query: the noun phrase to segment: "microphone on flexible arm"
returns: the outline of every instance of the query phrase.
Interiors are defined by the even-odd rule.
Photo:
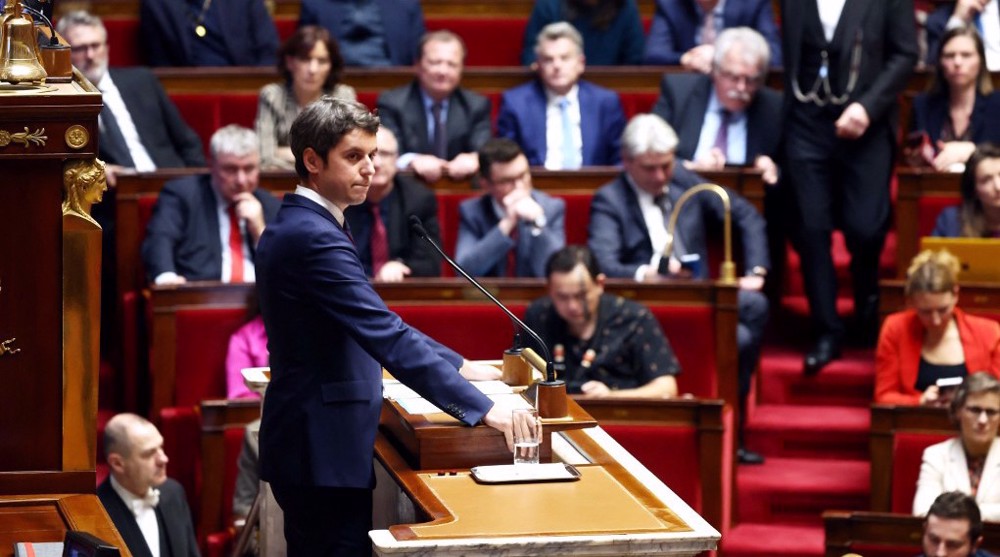
[[[425,241],[460,275],[473,285],[508,316],[516,329],[523,331],[536,341],[544,355],[545,381],[539,383],[537,403],[540,416],[547,418],[563,417],[567,414],[566,407],[566,386],[564,381],[556,379],[555,366],[548,347],[538,334],[529,327],[499,300],[451,258],[443,250],[430,236],[418,216],[410,214],[409,219],[411,231]],[[519,348],[520,343],[519,334],[515,332],[515,348]],[[529,356],[534,353],[529,347],[524,350]],[[540,361],[531,361],[534,366],[539,367]],[[561,390],[561,400],[558,400],[559,396]]]

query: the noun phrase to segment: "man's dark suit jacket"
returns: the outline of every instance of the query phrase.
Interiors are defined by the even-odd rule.
[[[418,83],[414,83],[382,92],[377,103],[381,124],[392,130],[397,137],[400,153],[420,153],[427,154],[433,152],[433,144],[428,135],[427,117]],[[480,94],[459,87],[450,95],[447,116],[447,159],[449,160],[462,153],[476,152],[492,135],[490,118],[491,112],[489,100]]]
[[[581,79],[578,90],[581,118],[582,166],[600,166],[620,164],[620,139],[625,126],[625,117],[618,95],[614,92]],[[520,145],[531,165],[538,166],[544,165],[547,152],[546,129],[547,98],[541,81],[536,80],[503,92],[497,124],[497,136],[511,138]]]
[[[925,131],[935,147],[948,118],[949,102],[946,95],[933,95],[925,93],[919,95],[914,99],[911,123],[913,131]],[[1000,128],[997,124],[1000,120],[1000,93],[994,92],[984,96],[977,92],[973,112],[970,119],[971,139],[976,144],[984,142],[1000,143]]]
[[[426,32],[422,8],[418,0],[374,0],[380,13],[384,30],[383,38],[386,44],[388,57],[393,66],[410,66],[419,58],[419,47],[420,39]],[[302,0],[300,13],[299,26],[311,24],[323,26],[335,37],[339,39],[351,30],[347,28],[351,23],[345,17],[345,11],[337,8],[341,1],[319,0]],[[340,42],[341,53],[347,58],[346,43]]]
[[[109,74],[120,92],[125,105],[135,124],[141,142],[158,168],[203,167],[206,163],[201,141],[197,134],[187,125],[155,76],[146,68],[109,68]],[[100,135],[100,158],[110,164],[122,164],[127,161],[124,144],[116,144],[107,138],[107,134],[102,131]]]
[[[589,246],[595,256],[602,271],[609,277],[633,278],[639,267],[650,262],[654,251],[636,194],[623,174],[597,191],[592,201],[589,228]],[[700,255],[702,264],[698,266],[699,274],[696,278],[709,277],[708,261],[707,228],[711,223],[719,223],[720,230],[724,214],[722,202],[717,195],[703,191],[688,200],[680,212],[675,232],[688,253]],[[744,252],[744,265],[747,269],[757,266],[770,267],[764,219],[747,200],[729,189],[734,227],[741,233]],[[679,167],[667,193],[674,204],[689,186],[705,181],[696,175]]]
[[[351,238],[326,208],[300,195],[287,194],[275,221],[266,228],[257,249],[257,291],[269,342],[272,379],[264,402],[259,441],[261,478],[277,486],[300,487],[313,486],[371,489],[375,481],[372,465],[375,438],[382,406],[382,368],[450,415],[469,426],[478,423],[493,403],[458,374],[463,358],[410,327],[386,307],[367,278]]]
[[[217,10],[222,27],[222,40],[225,44],[226,54],[234,66],[269,66],[275,64],[279,42],[275,25],[262,0],[213,0],[213,10]],[[185,0],[142,0],[140,7],[140,40],[147,64],[151,66],[192,66],[194,58],[192,54],[194,50],[203,47],[193,33],[193,26]]]
[[[835,95],[845,91],[851,72],[852,58],[851,54],[858,38],[861,38],[861,57],[856,87],[843,108],[857,101],[866,109],[872,127],[877,125],[894,126],[897,114],[897,96],[911,75],[917,56],[914,25],[911,16],[913,9],[913,0],[886,0],[875,2],[864,0],[846,0],[833,40],[839,43],[841,55],[835,82],[831,84]],[[786,54],[785,69],[784,106],[787,111],[797,102],[792,92],[791,81],[799,76],[804,28],[806,24],[806,3],[799,0],[782,0],[781,7],[783,22],[783,49]],[[896,135],[893,127],[892,138]]]
[[[712,92],[712,80],[710,76],[692,73],[676,74],[666,73],[661,80],[661,94],[653,110],[673,127],[679,138],[677,154],[681,159],[692,160],[697,150],[705,115]],[[782,100],[780,92],[762,86],[756,93],[754,100],[747,108],[746,164],[752,164],[757,157],[763,155],[775,157],[781,136],[782,124]]]
[[[683,54],[696,46],[695,37],[703,22],[698,15],[695,0],[656,0],[656,10],[646,42],[644,64],[678,65]],[[780,36],[775,20],[770,0],[727,0],[723,9],[723,28],[747,26],[754,29],[762,35],[768,43],[771,53],[771,67],[782,66],[782,54]]]
[[[166,183],[160,193],[147,228],[141,251],[142,258],[148,277],[151,282],[161,273],[172,271],[189,280],[220,280],[222,273],[222,259],[216,198],[211,183],[210,174],[180,178]],[[257,189],[253,194],[262,204],[265,222],[270,223],[277,213],[280,202],[265,190]]]
[[[393,189],[384,201],[388,211],[382,214],[387,234],[390,260],[398,260],[410,267],[413,277],[432,277],[441,275],[441,264],[440,257],[427,242],[410,232],[409,215],[415,215],[420,218],[431,239],[441,245],[437,200],[432,190],[408,177],[396,175]],[[347,207],[345,215],[366,273],[373,277],[371,262],[370,239],[372,224],[370,204],[367,200],[364,204]]]
[[[160,498],[156,510],[157,517],[166,533],[166,541],[169,545],[171,557],[199,557],[200,555],[192,521],[191,514],[183,487],[173,479],[168,478],[165,483],[159,486]],[[97,494],[106,511],[125,542],[130,553],[135,557],[153,557],[149,547],[145,540],[132,512],[114,490],[108,477],[98,486]],[[161,548],[165,541],[161,539]]]

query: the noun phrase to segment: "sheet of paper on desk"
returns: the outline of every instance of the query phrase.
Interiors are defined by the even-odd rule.
[[[420,395],[408,387],[396,380],[384,380],[383,385],[384,389],[383,394],[383,398],[399,401],[406,399],[416,398],[420,398]],[[512,388],[501,381],[472,381],[471,383],[479,390],[487,395],[500,394],[508,394],[512,393]]]
[[[409,414],[430,414],[443,412],[439,408],[429,401],[418,397],[414,398],[395,399],[400,406]],[[508,392],[509,393],[488,394],[489,398],[504,407],[511,408],[529,408],[530,404],[521,395]]]

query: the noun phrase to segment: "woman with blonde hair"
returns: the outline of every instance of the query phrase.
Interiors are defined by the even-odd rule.
[[[960,267],[958,259],[945,250],[938,251],[926,250],[914,257],[908,270],[905,290],[910,308],[887,317],[882,327],[876,353],[875,402],[910,405],[941,405],[946,403],[937,384],[938,379],[964,377],[972,371],[985,370],[995,377],[1000,376],[1000,322],[967,314],[957,307],[959,288],[957,278]]]

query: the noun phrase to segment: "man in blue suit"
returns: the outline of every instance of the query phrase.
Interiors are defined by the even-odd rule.
[[[506,138],[495,138],[487,142],[479,152],[481,184],[486,191],[484,195],[463,201],[459,207],[460,219],[455,259],[471,274],[477,276],[539,277],[545,276],[545,265],[551,255],[565,245],[565,201],[532,189],[529,163],[516,143]]]
[[[343,216],[346,207],[364,202],[374,173],[378,118],[361,104],[325,97],[307,107],[291,126],[290,140],[300,185],[286,197],[275,222],[268,226],[258,245],[258,295],[269,342],[272,377],[264,403],[259,441],[261,479],[268,481],[283,512],[288,556],[371,556],[367,534],[371,527],[374,443],[382,404],[382,367],[453,417],[470,426],[482,422],[502,431],[511,448],[511,413],[500,408],[462,377],[497,377],[496,370],[473,364],[403,323],[380,299],[366,276]]]
[[[625,124],[625,117],[618,95],[614,92],[580,79],[585,67],[582,38],[579,32],[566,21],[546,25],[538,35],[535,49],[538,60],[532,65],[537,71],[539,79],[503,92],[497,124],[497,136],[511,138],[520,145],[531,165],[555,169],[574,169],[584,166],[620,164],[620,137]]]
[[[349,66],[409,66],[418,59],[420,39],[426,33],[423,12],[419,0],[302,0],[299,26],[313,24],[325,27],[337,40],[345,64]]]
[[[278,39],[276,27],[262,0],[142,0],[140,7],[140,44],[144,52],[146,63],[151,66],[270,66],[276,62]]]
[[[724,210],[721,199],[707,192],[697,194],[687,202],[677,219],[673,252],[668,260],[662,260],[667,238],[666,221],[685,189],[705,180],[681,167],[675,167],[676,134],[659,116],[643,113],[633,118],[626,128],[622,140],[624,173],[597,191],[592,202],[589,229],[589,246],[608,277],[631,278],[641,281],[654,281],[679,276],[708,279],[708,225],[723,220]],[[745,422],[745,399],[750,389],[752,373],[757,366],[764,329],[768,316],[768,301],[761,291],[770,265],[764,220],[746,199],[729,190],[732,220],[742,236],[746,273],[739,281],[737,342],[739,353],[739,379],[742,398],[740,425]],[[739,458],[744,463],[763,463],[761,456],[743,448],[741,435]],[[681,260],[698,262],[690,266],[682,265]]]
[[[644,64],[682,65],[689,70],[709,74],[714,53],[714,40],[726,28],[744,26],[753,28],[765,37],[770,47],[772,67],[781,67],[782,61],[780,37],[771,6],[771,0],[667,0],[656,0],[656,10],[647,40]]]

